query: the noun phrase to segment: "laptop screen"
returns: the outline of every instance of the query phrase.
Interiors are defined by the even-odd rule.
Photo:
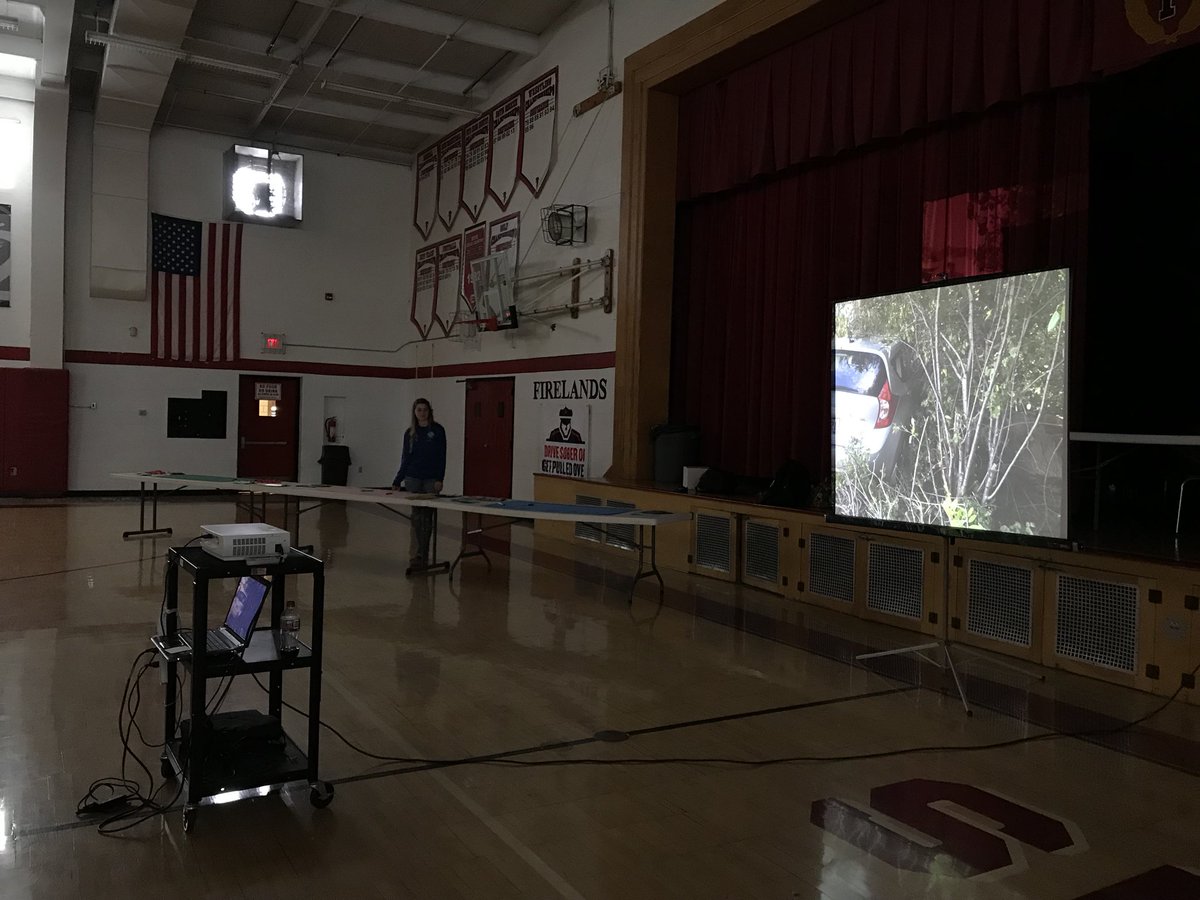
[[[267,581],[251,576],[245,576],[240,579],[224,624],[241,639],[247,641],[257,619],[265,597],[271,586]]]

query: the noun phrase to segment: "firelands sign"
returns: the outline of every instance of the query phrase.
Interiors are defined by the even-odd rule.
[[[608,395],[608,378],[593,378],[564,379],[554,380],[539,380],[533,382],[533,400],[606,400]]]

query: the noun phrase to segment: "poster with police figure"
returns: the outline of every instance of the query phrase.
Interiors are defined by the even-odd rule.
[[[547,435],[543,443],[542,473],[578,478],[585,478],[588,474],[586,439],[585,432],[580,432],[580,426],[586,430],[589,409],[585,406],[580,408],[580,415],[577,419],[575,409],[571,407],[560,407],[556,415],[547,417]]]

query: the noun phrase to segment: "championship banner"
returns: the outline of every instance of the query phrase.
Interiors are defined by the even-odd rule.
[[[518,91],[494,107],[491,112],[491,163],[488,170],[488,191],[497,202],[501,210],[506,209],[512,197],[517,181],[522,133],[522,92]]]
[[[12,225],[11,204],[0,204],[0,307],[11,307],[12,252]]]
[[[563,406],[545,404],[543,416],[543,433],[540,473],[585,479],[589,473],[587,440],[590,417],[590,405],[574,403]]]
[[[438,217],[447,230],[451,229],[456,218],[462,201],[462,190],[463,172],[462,168],[463,146],[463,130],[458,129],[441,141],[438,146],[439,151],[438,188]]]
[[[504,252],[509,253],[510,271],[515,278],[517,271],[519,246],[520,214],[515,212],[488,223],[488,255]]]
[[[437,283],[435,295],[433,317],[445,335],[449,334],[450,326],[454,321],[457,310],[458,293],[461,282],[461,267],[463,242],[461,234],[437,244]]]
[[[414,225],[423,238],[428,238],[432,230],[437,214],[438,146],[435,144],[417,156],[416,167],[417,172],[414,205]]]
[[[490,158],[491,117],[486,113],[463,127],[462,198],[462,208],[466,211],[472,222],[477,221],[484,205],[487,189],[487,176]]]
[[[1137,65],[1163,52],[1200,41],[1200,0],[1094,0],[1093,68],[1098,71],[1117,71]]]
[[[431,245],[419,250],[416,255],[414,269],[414,285],[410,318],[422,338],[428,337],[434,323],[437,283],[438,254],[436,245]]]
[[[539,196],[552,166],[555,148],[558,72],[556,68],[523,89],[521,154],[518,166],[521,179],[531,190],[535,197]]]
[[[474,284],[471,278],[471,262],[487,255],[487,223],[480,223],[466,229],[463,234],[462,291],[467,307],[474,313],[476,309]]]

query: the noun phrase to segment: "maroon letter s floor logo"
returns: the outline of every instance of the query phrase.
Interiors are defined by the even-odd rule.
[[[1067,823],[981,789],[960,783],[920,779],[914,779],[881,786],[870,791],[870,808],[937,841],[935,847],[919,843],[875,821],[872,813],[835,798],[813,801],[810,822],[899,869],[966,878],[1010,868],[1026,868],[1021,843],[1049,852],[1077,852],[1086,848],[1077,829]],[[1000,826],[994,830],[969,822],[969,818],[988,820]]]

